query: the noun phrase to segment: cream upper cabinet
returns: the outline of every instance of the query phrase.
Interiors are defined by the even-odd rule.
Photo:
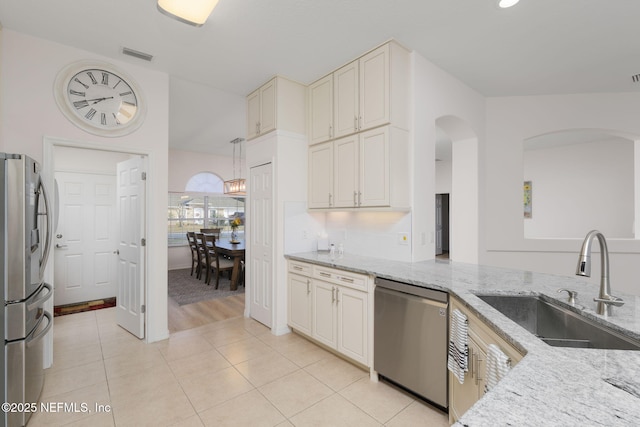
[[[309,147],[308,178],[308,208],[329,208],[333,207],[333,142],[327,142]]]
[[[381,127],[309,147],[309,185],[308,208],[313,209],[390,208],[408,209],[410,205],[408,158],[408,132],[389,126]]]
[[[277,76],[254,91],[247,96],[247,136],[248,140],[275,130],[280,129],[302,134],[306,132],[305,108],[306,102],[306,90],[305,86],[282,77]]]
[[[260,110],[261,112],[260,103],[260,90],[258,89],[253,92],[247,96],[247,139],[251,139],[256,137],[259,133],[260,117]]]
[[[328,140],[333,137],[333,75],[329,75],[310,85],[308,92],[310,121],[309,130],[309,143],[314,144]]]
[[[390,93],[389,44],[387,44],[369,53],[360,59],[360,89],[359,93],[360,97],[359,102],[360,106],[359,125],[359,130],[364,130],[390,123],[390,110],[389,99]]]
[[[335,137],[340,137],[354,133],[359,130],[359,68],[359,61],[355,61],[337,70],[333,74],[334,110],[334,115]]]
[[[390,206],[390,182],[391,178],[390,173],[390,129],[387,125],[386,127],[378,128],[360,133],[360,159],[359,176],[358,207]],[[402,172],[398,171],[399,175],[395,178],[400,179]]]
[[[319,80],[311,86],[324,84],[331,78],[333,82],[332,94],[333,102],[332,132],[325,132],[327,117],[314,111],[318,107],[311,93],[310,97],[310,131],[309,144],[315,144],[388,124],[408,131],[409,124],[410,56],[408,51],[398,44],[391,41],[369,52]],[[328,111],[326,105],[322,109]]]
[[[360,136],[356,134],[333,141],[333,168],[334,200],[333,207],[358,207],[358,193],[360,190],[359,182],[360,154]]]

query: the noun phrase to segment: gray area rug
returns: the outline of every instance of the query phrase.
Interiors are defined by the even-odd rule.
[[[212,277],[211,285],[206,285],[205,280],[197,280],[195,272],[193,276],[190,275],[190,269],[168,270],[168,296],[181,305],[190,304],[206,300],[226,297],[239,294],[244,294],[246,288],[242,285],[235,291],[230,291],[230,281],[224,274],[220,279],[219,288],[215,290],[215,282]]]

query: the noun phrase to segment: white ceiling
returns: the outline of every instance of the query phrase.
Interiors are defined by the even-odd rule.
[[[170,146],[189,150],[231,154],[230,140],[244,136],[244,96],[276,73],[307,84],[390,38],[398,40],[486,96],[638,91],[640,84],[634,85],[630,76],[640,73],[639,0],[523,0],[512,9],[500,10],[492,0],[221,0],[205,25],[199,29],[175,21],[157,12],[155,0],[57,0],[1,0],[0,5],[0,22],[6,28],[166,72],[171,76],[170,103]],[[122,56],[122,46],[155,55],[151,63]]]

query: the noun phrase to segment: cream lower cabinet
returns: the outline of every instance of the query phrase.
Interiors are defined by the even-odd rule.
[[[300,274],[290,273],[288,280],[289,302],[288,307],[289,321],[289,325],[293,328],[310,336],[312,321],[311,315],[312,311],[312,300],[311,296],[312,290],[311,278],[299,275]]]
[[[369,335],[372,330],[369,323],[370,301],[368,289],[370,282],[368,276],[299,262],[290,261],[289,268],[289,325],[297,331],[305,334],[314,340],[365,366],[370,366],[369,347]],[[310,317],[310,330],[306,327]],[[297,266],[298,270],[293,270]]]
[[[450,312],[457,308],[467,316],[468,322],[468,332],[469,370],[465,375],[464,381],[462,385],[453,374],[449,372],[449,422],[453,424],[472,406],[485,394],[487,348],[491,344],[497,345],[511,360],[512,367],[522,359],[522,354],[493,331],[476,316],[468,310],[456,299],[452,296],[450,300]]]

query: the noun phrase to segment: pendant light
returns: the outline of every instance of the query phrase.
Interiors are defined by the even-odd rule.
[[[174,19],[187,24],[198,27],[202,26],[206,21],[216,6],[219,0],[158,0],[157,7],[160,12]]]
[[[246,179],[241,178],[242,172],[242,168],[241,164],[242,160],[242,144],[243,138],[237,138],[229,142],[233,144],[233,180],[224,181],[224,194],[230,195],[241,196],[246,196]],[[236,146],[239,146],[239,150],[238,163],[240,164],[239,168],[240,168],[239,178],[236,179]]]

